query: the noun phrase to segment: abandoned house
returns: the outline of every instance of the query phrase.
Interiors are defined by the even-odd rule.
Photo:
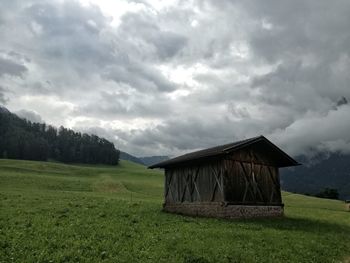
[[[298,165],[300,164],[263,136],[253,138],[190,153],[152,165],[148,168],[164,168],[165,172],[164,211],[197,216],[230,218],[283,216],[283,206],[280,187],[279,168]]]

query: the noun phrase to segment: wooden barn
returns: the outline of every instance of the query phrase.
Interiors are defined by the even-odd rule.
[[[253,138],[190,153],[150,166],[149,168],[165,168],[165,174],[164,211],[190,215],[229,218],[283,216],[283,206],[280,187],[279,168],[300,165],[296,161],[263,136]]]

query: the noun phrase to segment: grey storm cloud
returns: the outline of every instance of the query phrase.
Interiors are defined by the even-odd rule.
[[[49,81],[54,85],[54,93],[59,93],[61,97],[68,94],[75,97],[82,89],[94,89],[90,82],[84,84],[84,80],[92,76],[103,79],[97,84],[102,86],[105,79],[112,80],[118,84],[125,83],[136,89],[156,91],[171,91],[175,89],[175,85],[167,80],[151,63],[146,63],[139,57],[143,54],[151,54],[155,57],[174,54],[183,41],[182,38],[173,34],[154,29],[152,33],[151,39],[142,39],[137,31],[133,37],[126,28],[114,29],[109,24],[110,19],[104,16],[97,6],[83,7],[78,1],[65,1],[61,2],[51,1],[40,1],[29,4],[17,5],[20,16],[19,22],[11,21],[7,24],[15,24],[19,30],[23,30],[23,36],[28,43],[28,46],[21,47],[21,52],[27,53],[27,56],[32,58],[32,63],[42,69],[47,79],[38,79],[34,87],[26,85],[25,89],[34,92],[39,91],[38,82],[42,86]],[[163,46],[159,44],[162,38],[169,43],[165,45],[170,50],[165,50]],[[133,41],[138,38],[143,41],[144,46],[140,47]],[[5,67],[12,71],[23,69],[19,66]],[[17,40],[4,28],[5,34],[9,34],[10,40]],[[155,42],[159,49],[152,50]],[[138,25],[138,29],[142,32],[142,28]],[[13,45],[7,45],[11,50]],[[172,41],[176,47],[172,47]],[[167,38],[168,34],[171,41]]]
[[[128,14],[124,16],[122,20],[122,24],[119,30],[127,34],[133,38],[138,40],[149,46],[150,50],[154,51],[160,59],[169,59],[176,55],[186,44],[187,38],[181,34],[173,32],[169,30],[162,30],[157,23],[159,23],[152,16],[146,13],[142,12],[138,14]]]
[[[27,70],[27,68],[21,64],[17,63],[16,62],[9,59],[1,58],[0,56],[0,76],[5,75],[18,76],[22,76]]]
[[[102,37],[104,30],[108,30],[108,19],[103,16],[100,10],[96,7],[87,8],[83,9],[81,5],[75,1],[66,1],[60,5],[55,2],[49,1],[45,3],[33,4],[28,8],[23,10],[23,14],[31,21],[29,29],[35,36],[35,40],[39,43],[38,55],[46,57],[60,63],[60,66],[67,66],[81,74],[87,73],[100,67],[116,62],[113,46]]]
[[[305,153],[312,156],[318,152],[350,152],[350,108],[347,102],[350,98],[350,15],[350,2],[342,0],[336,2],[307,0],[287,1],[270,0],[226,1],[178,1],[160,8],[151,1],[127,1],[123,4],[137,4],[139,8],[120,15],[117,25],[113,24],[113,17],[105,13],[100,6],[83,4],[78,1],[40,1],[1,1],[0,6],[0,33],[2,37],[0,48],[0,102],[23,116],[59,125],[67,125],[83,131],[93,132],[113,140],[118,147],[135,155],[171,155],[257,135],[263,134],[294,155]]]
[[[154,68],[146,66],[137,62],[129,62],[122,65],[114,65],[107,68],[105,73],[103,73],[103,78],[110,79],[118,83],[123,83],[128,84],[132,87],[139,90],[162,91],[172,91],[176,89],[176,86],[170,82]]]
[[[0,91],[0,103],[5,104],[6,104],[7,101],[4,95],[4,93],[3,95]]]
[[[7,100],[4,93],[6,92],[6,88],[5,90],[4,88],[0,86],[0,103],[4,105],[5,104],[7,103]]]
[[[80,107],[76,109],[75,114],[77,115],[81,115],[97,117],[103,116],[106,119],[112,120],[116,118],[121,119],[125,119],[134,118],[139,116],[142,111],[142,118],[165,117],[173,112],[170,104],[162,99],[163,97],[159,95],[157,96],[146,97],[144,96],[135,101],[134,95],[127,94],[122,92],[116,93],[101,92],[97,98],[93,101],[86,105]]]

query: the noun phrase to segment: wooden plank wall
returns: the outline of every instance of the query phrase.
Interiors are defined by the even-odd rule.
[[[222,159],[195,165],[188,167],[179,167],[166,169],[165,174],[165,203],[171,203],[194,202],[225,202],[239,204],[264,204],[279,205],[282,203],[278,168],[273,166],[266,155],[261,156],[251,149],[244,149]]]
[[[225,174],[224,181],[226,201],[248,204],[282,204],[279,173],[278,168],[274,166],[273,161],[269,157],[268,153],[264,154],[256,149],[249,148],[245,148],[225,158]]]
[[[270,166],[233,160],[225,160],[226,172],[224,178],[225,197],[226,197],[225,201],[232,203],[243,204],[282,204],[278,171],[278,168]]]
[[[165,199],[166,203],[193,202],[220,202],[224,201],[223,176],[221,172],[222,165],[222,161],[214,162],[210,164],[203,164],[191,167],[183,167],[170,169],[166,169],[165,176]]]

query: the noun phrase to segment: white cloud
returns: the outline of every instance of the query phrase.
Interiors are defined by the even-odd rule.
[[[104,15],[111,18],[111,22],[110,22],[113,27],[118,27],[121,22],[121,17],[128,12],[137,12],[143,9],[145,9],[145,5],[141,3],[132,2],[124,0],[113,1],[107,0],[79,0],[82,4],[82,5],[86,7],[90,7],[92,5],[98,6],[100,8]]]

